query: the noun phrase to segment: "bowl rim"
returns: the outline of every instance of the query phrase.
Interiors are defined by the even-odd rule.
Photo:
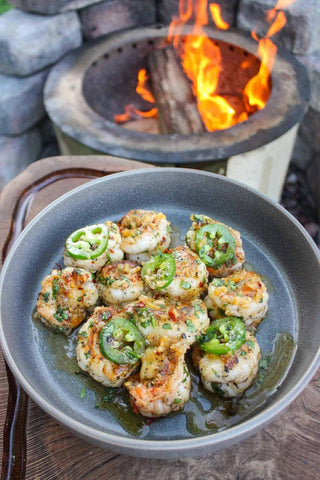
[[[135,454],[135,451],[154,452],[178,452],[183,453],[184,450],[193,451],[192,455],[200,454],[203,447],[211,447],[219,445],[222,449],[226,442],[229,446],[231,439],[234,444],[239,437],[248,437],[271,421],[295,399],[311,379],[320,364],[320,346],[308,368],[293,387],[281,398],[275,400],[272,405],[268,405],[260,412],[249,419],[222,431],[204,435],[195,436],[191,438],[171,440],[154,440],[134,438],[98,430],[90,426],[86,425],[66,414],[46,401],[26,379],[16,364],[8,346],[3,328],[0,307],[0,342],[4,356],[11,370],[18,382],[30,397],[44,410],[59,422],[74,432],[84,436],[93,442],[122,449],[129,449],[128,454]],[[3,265],[0,278],[0,306],[1,308],[4,282],[11,261],[21,241],[41,218],[60,203],[76,193],[87,188],[91,188],[91,185],[111,181],[116,177],[134,176],[148,174],[157,175],[158,172],[167,173],[176,171],[187,172],[191,175],[201,175],[216,178],[220,181],[234,184],[260,197],[288,218],[298,229],[308,243],[319,263],[320,272],[320,253],[315,243],[299,222],[279,204],[258,191],[235,180],[212,173],[199,170],[184,168],[159,167],[151,169],[147,168],[128,171],[112,174],[83,184],[71,190],[52,202],[34,217],[21,233],[12,246]]]

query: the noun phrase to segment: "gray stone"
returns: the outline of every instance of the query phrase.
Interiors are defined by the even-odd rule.
[[[300,55],[307,53],[315,53],[320,51],[320,44],[319,40],[320,32],[320,2],[317,0],[297,0],[283,10],[288,21],[281,31],[272,37],[276,43],[290,50],[295,54]],[[275,6],[275,0],[241,0],[238,13],[237,22],[238,27],[248,31],[254,30],[260,35],[265,36],[269,25],[265,19],[265,15],[267,10]]]
[[[57,143],[53,143],[45,146],[40,153],[38,158],[41,159],[60,155],[60,151]]]
[[[55,143],[56,141],[56,137],[54,128],[54,124],[48,116],[46,116],[38,125],[40,132],[43,144],[48,144]]]
[[[23,76],[30,75],[55,62],[67,52],[81,45],[82,38],[81,33],[81,25],[77,13],[73,12],[69,12],[53,16],[45,16],[26,13],[17,9],[13,9],[0,16],[0,72],[7,75],[12,75]]]
[[[81,20],[84,36],[87,40],[99,37],[110,32],[136,25],[149,25],[155,23],[155,5],[153,1],[147,0],[110,0],[85,8],[79,12]]]
[[[76,10],[102,1],[104,0],[10,0],[11,4],[25,11],[51,15],[54,14],[70,10]]]
[[[34,128],[23,134],[18,136],[0,136],[0,149],[1,153],[0,160],[0,191],[4,186],[4,185],[13,179],[17,175],[26,168],[29,164],[38,159],[38,156],[41,150],[41,139],[40,134],[37,128]]]
[[[179,0],[158,0],[158,17],[160,22],[164,24],[170,24],[170,23],[174,16],[176,16],[179,14],[179,10],[178,6],[179,4]],[[231,25],[235,25],[235,17],[236,7],[239,0],[214,0],[216,1],[207,3],[216,3],[220,5],[221,9],[221,15],[224,21]],[[214,24],[214,23],[208,9],[208,14],[209,24]]]
[[[314,150],[320,154],[320,113],[311,107],[310,107],[307,112],[304,118],[300,127],[299,133],[305,142],[311,146]]]
[[[291,161],[295,166],[304,171],[305,171],[312,158],[314,152],[312,146],[308,143],[298,134],[295,144],[291,159]]]
[[[0,94],[0,135],[17,135],[29,129],[39,121],[45,114],[43,99],[43,88],[48,72],[48,68],[46,70],[32,76],[22,78],[5,76],[0,74],[0,83],[1,87]]]
[[[311,97],[310,104],[313,109],[320,112],[320,54],[315,54],[317,55],[299,56],[296,58],[303,63],[307,68],[309,72],[309,76],[311,84]]]

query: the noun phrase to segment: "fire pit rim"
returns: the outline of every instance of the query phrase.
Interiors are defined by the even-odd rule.
[[[271,142],[288,131],[301,120],[310,100],[310,86],[306,68],[287,51],[279,47],[271,75],[273,88],[265,108],[250,116],[248,120],[227,129],[190,135],[173,134],[157,135],[128,130],[107,120],[97,113],[87,102],[83,93],[83,81],[86,74],[93,64],[104,55],[131,43],[166,37],[168,27],[157,25],[137,28],[132,27],[109,34],[67,54],[51,71],[47,79],[44,92],[44,103],[49,116],[62,132],[93,149],[118,156],[158,163],[186,163],[218,160],[253,150]],[[259,57],[256,53],[257,45],[247,34],[236,29],[224,31],[209,27],[203,28],[210,38],[238,46]],[[192,26],[188,25],[183,28],[183,33],[191,33]],[[284,112],[278,111],[281,101],[285,108]]]

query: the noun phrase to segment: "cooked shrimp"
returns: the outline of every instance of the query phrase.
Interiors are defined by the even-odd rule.
[[[148,287],[162,295],[166,295],[171,298],[182,300],[191,300],[201,295],[204,291],[206,289],[208,277],[206,266],[193,251],[187,247],[179,246],[168,252],[175,261],[175,272],[169,285],[164,288],[158,289],[157,286],[157,272],[146,273],[144,276],[144,280]]]
[[[151,297],[141,296],[138,301],[128,305],[125,309],[134,319],[137,326],[150,345],[158,346],[163,338],[169,343],[176,343],[180,342],[188,348],[195,342],[197,336],[205,332],[209,325],[209,321],[205,304],[200,299],[196,299],[189,302],[177,302],[173,303],[163,299],[155,299]]]
[[[192,225],[188,231],[186,235],[186,243],[193,251],[197,252],[195,237],[198,230],[205,225],[210,224],[214,225],[216,224],[221,225],[226,228],[230,232],[234,239],[236,244],[233,257],[220,265],[215,267],[207,266],[208,271],[210,276],[217,277],[223,277],[227,275],[232,272],[239,270],[242,266],[245,260],[245,255],[242,246],[242,241],[239,232],[224,224],[220,222],[214,220],[209,217],[202,215],[191,215],[190,219],[193,221]]]
[[[136,299],[142,294],[144,285],[143,284],[141,276],[141,267],[132,261],[126,260],[115,263],[105,266],[99,273],[97,277],[100,293],[104,302],[107,304],[120,304],[124,302],[134,301]]]
[[[171,345],[162,344],[157,347],[150,347],[146,350],[143,358],[140,373],[134,376],[127,381],[125,385],[129,392],[134,411],[138,412],[147,417],[155,417],[164,416],[173,411],[177,411],[182,409],[189,398],[191,385],[190,376],[184,359],[185,349],[175,344]]]
[[[242,317],[247,328],[252,326],[256,327],[267,312],[268,306],[268,295],[266,287],[258,274],[251,271],[242,270],[220,279],[216,278],[210,283],[208,295],[211,301],[221,309],[228,316]]]
[[[254,335],[247,331],[245,343],[235,352],[222,355],[218,355],[202,352],[199,347],[195,347],[193,354],[193,362],[199,369],[204,387],[211,392],[218,393],[226,397],[235,397],[241,394],[250,387],[257,374],[260,357],[260,348]]]
[[[92,274],[83,269],[78,269],[67,267],[61,271],[54,269],[42,282],[42,289],[38,296],[36,307],[39,318],[46,325],[68,334],[82,322],[86,315],[86,310],[96,304],[98,300],[98,291],[97,286],[92,282]]]
[[[107,249],[100,255],[94,259],[82,260],[74,258],[68,254],[67,250],[65,249],[63,256],[64,263],[66,266],[70,266],[83,268],[93,273],[101,269],[105,264],[110,263],[117,262],[122,260],[124,255],[122,249],[120,248],[121,242],[121,237],[119,227],[114,223],[110,221],[106,221],[105,224],[108,228],[108,240]]]
[[[212,320],[214,320],[223,317],[224,313],[210,298],[208,294],[204,299],[204,302],[207,308],[209,318]]]
[[[140,210],[130,210],[121,220],[119,224],[122,238],[121,248],[130,260],[141,262],[149,260],[152,254],[156,254],[159,248],[162,252],[169,247],[171,239],[170,234],[170,223],[164,214],[160,212]]]
[[[124,316],[122,310],[112,307],[97,307],[93,314],[83,326],[78,335],[78,343],[76,350],[78,363],[81,369],[89,373],[89,375],[97,381],[108,387],[120,387],[127,378],[132,374],[139,364],[139,360],[134,364],[117,364],[104,357],[100,349],[99,342],[100,331],[108,322],[114,316]]]

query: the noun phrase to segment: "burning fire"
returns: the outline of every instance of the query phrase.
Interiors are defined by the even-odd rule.
[[[242,102],[244,109],[239,112],[230,104],[227,98],[218,92],[218,85],[222,67],[221,48],[208,38],[202,27],[209,23],[208,12],[210,12],[213,21],[218,29],[228,30],[229,25],[222,17],[219,5],[214,3],[208,4],[208,0],[179,0],[179,17],[174,18],[169,27],[168,42],[172,43],[177,53],[180,57],[183,69],[192,84],[194,95],[196,96],[198,109],[204,124],[209,132],[211,131],[228,128],[247,119],[249,115],[260,109],[264,108],[270,93],[270,72],[274,63],[277,48],[270,38],[286,24],[286,18],[282,10],[291,4],[295,0],[279,0],[274,8],[267,12],[266,19],[270,25],[266,36],[259,40],[255,32],[252,32],[252,36],[258,43],[258,55],[261,61],[258,73],[248,81],[242,93]],[[153,108],[146,112],[142,112],[131,105],[127,105],[123,114],[115,115],[115,123],[123,123],[138,116],[145,117],[157,117],[157,109]],[[155,103],[153,95],[146,87],[148,76],[146,70],[142,69],[138,73],[137,93],[148,102]],[[181,36],[183,26],[193,21],[193,28],[191,34],[186,36]],[[241,68],[246,69],[250,67],[250,60],[243,60]]]
[[[158,111],[155,107],[148,111],[143,111],[136,109],[132,104],[125,106],[125,110],[123,114],[114,115],[114,121],[118,124],[125,123],[133,119],[142,118],[140,117],[147,118],[157,117]],[[138,74],[138,82],[136,88],[136,92],[145,100],[151,103],[155,103],[155,99],[151,92],[147,89],[145,85],[148,80],[146,69],[141,69]]]

